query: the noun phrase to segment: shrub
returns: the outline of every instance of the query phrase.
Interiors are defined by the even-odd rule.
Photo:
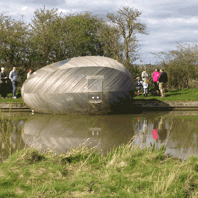
[[[198,70],[196,62],[198,58],[198,48],[197,44],[191,47],[190,45],[185,44],[183,45],[179,45],[177,46],[178,50],[173,50],[168,53],[165,53],[161,52],[162,55],[165,55],[165,59],[161,58],[162,60],[160,63],[161,67],[163,67],[167,73],[168,75],[168,87],[175,89],[192,88],[196,88],[197,86],[194,80],[198,79]]]

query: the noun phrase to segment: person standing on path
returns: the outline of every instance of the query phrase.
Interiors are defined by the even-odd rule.
[[[7,98],[7,78],[5,72],[5,70],[2,66],[1,70],[0,81],[1,86],[0,84],[1,88],[1,95],[2,99]]]
[[[13,90],[12,91],[12,95],[13,99],[16,99],[16,88],[18,83],[18,79],[16,69],[16,67],[13,67],[13,69],[10,73],[9,75],[9,79],[11,80]]]
[[[159,86],[158,82],[159,84],[158,80],[160,75],[159,69],[157,68],[156,68],[153,74],[153,78],[154,86],[155,93],[156,91],[158,95],[159,93]]]
[[[161,93],[161,97],[165,97],[165,90],[166,92],[165,88],[165,84],[168,80],[168,78],[167,73],[163,70],[165,69],[160,69],[161,75],[160,73],[159,80],[159,88]]]

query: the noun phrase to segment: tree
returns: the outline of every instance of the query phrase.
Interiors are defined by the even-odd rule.
[[[137,42],[135,38],[136,31],[143,32],[143,27],[138,22],[130,22],[131,19],[131,12],[126,16],[127,24],[124,24],[123,17],[124,19],[124,13],[128,11],[133,12],[127,9],[126,7],[124,11],[120,10],[122,17],[120,24],[122,22],[126,29],[121,29],[121,26],[116,26],[105,23],[102,19],[98,19],[97,16],[93,16],[88,12],[76,14],[63,15],[57,11],[58,9],[47,10],[44,8],[34,12],[33,20],[28,25],[21,21],[14,20],[3,14],[0,15],[0,66],[6,66],[6,69],[11,70],[13,66],[18,67],[18,72],[19,76],[22,80],[20,84],[26,79],[26,70],[29,68],[36,70],[53,62],[56,62],[77,56],[95,55],[106,56],[115,59],[121,63],[125,63],[127,58],[129,67],[132,65],[128,59],[132,57],[131,53],[133,53]],[[134,21],[135,21],[139,13],[134,12]],[[128,28],[129,30],[129,35],[122,33]],[[123,35],[125,39],[125,43],[121,42]],[[129,27],[127,25],[129,22],[133,25]],[[126,58],[122,55],[127,53]]]
[[[65,39],[65,42],[67,42],[68,48],[68,57],[78,56],[95,55],[101,55],[102,53],[101,48],[101,44],[98,39],[97,35],[97,31],[100,25],[100,23],[99,18],[98,20],[96,16],[91,16],[91,13],[87,12],[83,13],[85,14],[81,13],[76,15],[75,16],[71,14],[70,15],[65,17],[64,19],[65,23],[65,29],[64,34],[67,35],[65,38],[68,38],[69,35],[69,39]]]
[[[136,38],[136,34],[139,33],[148,35],[147,34],[145,30],[146,29],[146,25],[141,23],[137,21],[137,18],[142,14],[136,9],[134,10],[128,7],[123,7],[123,9],[120,9],[117,11],[118,15],[108,13],[107,16],[111,21],[119,27],[119,30],[122,35],[124,39],[124,51],[125,57],[124,62],[126,67],[129,68],[134,61],[137,60],[137,53],[136,55],[138,45],[138,41]]]
[[[198,58],[198,45],[194,43],[194,46],[190,46],[189,44],[180,44],[177,42],[178,46],[176,46],[178,50],[172,50],[167,53],[163,52],[159,54],[153,54],[157,56],[161,59],[160,65],[165,68],[166,72],[168,73],[169,79],[168,83],[169,87],[174,88],[190,88],[188,87],[194,88],[192,84],[190,86],[190,82],[198,78],[198,70],[196,62],[197,62]]]
[[[101,20],[100,28],[98,30],[98,37],[101,44],[101,48],[102,48],[104,52],[104,56],[110,57],[117,60],[117,61],[122,62],[122,56],[124,48],[123,44],[121,41],[121,34],[118,28],[117,27],[106,24],[105,22]]]
[[[11,71],[13,66],[17,67],[19,74],[23,74],[26,66],[27,66],[28,61],[26,58],[26,51],[28,43],[27,40],[28,30],[28,26],[22,21],[17,21],[1,13],[0,18],[0,56],[1,66],[5,67],[6,69],[6,73],[8,74],[10,69]]]
[[[40,66],[44,66],[52,62],[53,56],[53,48],[59,44],[62,38],[61,32],[62,34],[61,18],[58,14],[58,9],[47,10],[46,11],[44,6],[44,9],[37,10],[34,12],[35,16],[34,17],[31,24],[29,24],[31,28],[30,32],[31,38],[30,36],[31,46],[31,50],[35,53],[33,54],[35,55],[30,58],[34,58],[33,62],[37,62],[37,60],[40,64]]]
[[[30,25],[31,27],[31,39],[32,47],[34,54],[32,58],[40,63],[39,67],[46,65],[50,63],[59,61],[77,56],[96,55],[102,55],[103,53],[100,43],[96,34],[98,29],[100,25],[100,21],[94,16],[87,12],[78,14],[77,15],[71,14],[63,16],[57,12],[57,9],[47,10],[43,9],[35,11],[35,16]]]

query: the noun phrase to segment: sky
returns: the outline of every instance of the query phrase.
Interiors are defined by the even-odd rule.
[[[44,8],[49,9],[58,8],[59,12],[63,12],[63,14],[72,13],[78,13],[87,11],[92,13],[92,15],[98,15],[99,18],[103,18],[107,22],[106,13],[115,13],[120,9],[127,6],[133,9],[136,9],[142,13],[139,18],[140,22],[146,25],[146,29],[149,35],[139,34],[135,35],[139,41],[140,47],[139,51],[140,59],[134,63],[141,64],[142,61],[145,64],[156,64],[160,62],[160,59],[154,54],[158,54],[161,52],[168,52],[172,50],[177,50],[178,42],[181,44],[188,44],[192,45],[197,42],[198,28],[198,0],[158,0],[160,1],[152,0],[0,0],[0,13],[4,13],[14,19],[18,20],[22,19],[22,14],[25,22],[28,23],[33,19],[34,13],[38,9],[42,9]]]

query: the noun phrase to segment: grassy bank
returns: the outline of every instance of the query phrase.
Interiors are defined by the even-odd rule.
[[[184,89],[171,90],[169,88],[165,98],[161,98],[160,96],[153,96],[150,92],[147,97],[144,97],[142,93],[141,91],[140,94],[141,95],[137,96],[137,91],[135,91],[134,101],[135,100],[142,99],[146,100],[153,99],[161,101],[197,101],[198,99],[198,89],[188,89]],[[13,99],[11,93],[9,93],[7,99],[2,99],[0,96],[0,103],[3,102],[15,102],[24,103],[23,99],[20,97],[16,99]],[[17,93],[17,95],[19,95],[21,94],[19,90]],[[151,86],[150,90],[152,88]]]
[[[16,92],[17,97],[18,95],[17,99],[13,99],[12,97],[12,93],[8,93],[7,95],[7,99],[2,99],[1,94],[0,97],[0,103],[6,102],[7,103],[15,102],[20,103],[24,103],[24,102],[21,96],[21,91],[20,90]]]
[[[198,157],[191,156],[187,161],[183,162],[177,159],[174,159],[164,154],[166,148],[162,147],[158,151],[154,147],[142,149],[132,147],[132,141],[126,145],[122,145],[105,156],[97,154],[93,149],[88,149],[84,147],[74,149],[70,152],[59,155],[54,154],[51,150],[40,153],[35,149],[30,148],[16,152],[9,158],[0,165],[0,197],[137,197],[146,197],[150,198],[159,197],[198,197]]]
[[[156,99],[162,101],[197,101],[198,99],[198,89],[190,89],[184,88],[186,89],[180,89],[172,90],[168,89],[166,93],[166,97],[162,98],[159,96],[153,96],[150,92],[147,97],[144,97],[144,96],[141,91],[140,94],[141,95],[137,96],[137,92],[136,90],[134,99],[146,99],[144,100],[152,99]]]

